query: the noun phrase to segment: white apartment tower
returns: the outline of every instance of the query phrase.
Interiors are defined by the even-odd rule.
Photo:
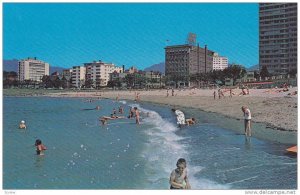
[[[18,63],[18,69],[19,81],[29,80],[41,82],[43,76],[45,75],[49,75],[49,64],[35,58],[27,58],[29,59],[20,60]]]
[[[219,56],[218,53],[214,53],[213,56],[213,70],[225,70],[223,69],[228,68],[228,59],[227,57]]]
[[[72,82],[72,86],[76,87],[77,88],[82,88],[80,87],[84,84],[85,80],[85,77],[86,71],[85,67],[79,66],[74,66],[72,67],[72,71],[71,75],[72,74],[71,78]]]
[[[107,86],[108,82],[110,78],[109,74],[115,72],[113,71],[118,71],[116,72],[121,73],[123,69],[120,67],[116,67],[114,64],[110,63],[105,63],[101,61],[93,61],[95,62],[88,63],[84,63],[84,67],[86,68],[86,80],[90,79],[93,81],[94,85],[94,87],[105,86]]]

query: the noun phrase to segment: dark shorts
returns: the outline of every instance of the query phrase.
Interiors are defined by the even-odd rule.
[[[180,190],[180,188],[175,188],[172,186],[170,186],[170,189]]]

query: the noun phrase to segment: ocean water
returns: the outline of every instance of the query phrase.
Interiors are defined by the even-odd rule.
[[[90,103],[83,98],[14,97],[4,97],[3,102],[3,189],[168,189],[170,172],[176,168],[176,160],[182,157],[187,160],[187,170],[192,189],[297,189],[297,158],[286,155],[284,151],[290,144],[268,141],[268,139],[254,137],[247,139],[240,133],[243,125],[241,121],[234,120],[211,113],[207,113],[192,109],[181,109],[189,117],[193,116],[198,120],[196,125],[180,129],[176,126],[175,117],[169,107],[144,103],[138,103],[122,100],[118,102],[106,99],[96,99]],[[111,120],[104,126],[99,123],[98,118],[102,116],[109,116],[114,107],[118,110],[119,105],[124,105],[125,111],[124,117],[128,115],[130,106],[137,106],[142,113],[141,125],[136,125],[134,119],[126,119]],[[41,139],[48,149],[43,156],[36,156],[34,143],[37,138]],[[254,132],[271,132],[264,125],[254,124]],[[18,122],[25,119],[27,126],[27,130],[18,130]],[[102,106],[100,110],[82,110],[94,108],[98,105]]]

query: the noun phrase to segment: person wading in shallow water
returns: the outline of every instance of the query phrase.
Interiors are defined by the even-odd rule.
[[[35,143],[36,149],[37,156],[38,155],[44,155],[44,152],[43,151],[47,149],[42,143],[43,142],[39,139],[37,139]]]
[[[188,180],[186,165],[186,160],[182,158],[179,158],[176,164],[177,168],[172,171],[170,177],[169,184],[170,182],[170,189],[191,189],[191,187]]]
[[[250,137],[251,135],[251,113],[249,108],[245,106],[242,106],[241,108],[244,114],[244,127],[245,135]]]

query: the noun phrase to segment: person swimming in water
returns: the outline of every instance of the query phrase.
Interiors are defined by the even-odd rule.
[[[43,142],[39,139],[38,138],[35,142],[36,150],[37,155],[44,155],[44,152],[43,151],[47,149],[42,143]]]
[[[111,113],[110,117],[106,116],[102,116],[102,117],[98,119],[102,122],[102,125],[106,125],[108,121],[109,120],[122,119],[126,117],[122,116],[119,116],[112,114]]]
[[[19,125],[19,129],[26,129],[26,125],[24,120],[22,120]]]

